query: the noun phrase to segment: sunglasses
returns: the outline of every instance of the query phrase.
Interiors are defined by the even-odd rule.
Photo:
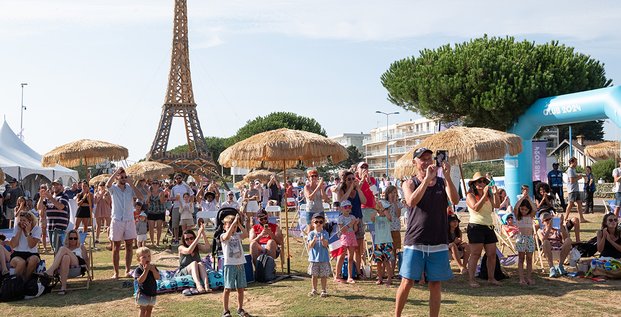
[[[364,165],[359,167],[362,169],[368,169],[368,166]]]
[[[548,222],[552,219],[550,218],[546,219],[544,219],[543,222]]]
[[[356,179],[352,177],[353,178],[349,178],[349,177],[345,180],[350,181],[352,181]]]
[[[75,240],[79,240],[78,239],[77,237],[69,237],[68,240],[73,240],[71,241]]]
[[[260,221],[266,221],[269,219],[265,217],[261,217],[257,219]]]
[[[183,241],[190,241],[195,240],[195,237],[188,237],[183,239],[185,240]]]
[[[314,221],[315,224],[322,224],[325,222],[321,221]]]
[[[27,217],[28,215],[28,213],[20,213],[19,216],[22,217]]]
[[[313,178],[314,178],[319,176],[314,174],[309,176]]]
[[[618,222],[618,219],[614,218],[610,218],[609,217],[608,222],[612,222],[610,223],[614,222]]]
[[[121,176],[118,178],[122,179],[126,179],[129,177],[127,176]]]
[[[479,183],[485,183],[485,181],[481,179],[478,180],[474,182],[478,184]]]

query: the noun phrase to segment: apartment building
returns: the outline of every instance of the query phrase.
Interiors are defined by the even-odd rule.
[[[352,145],[356,146],[356,147],[360,153],[364,153],[363,141],[371,135],[367,134],[361,132],[359,133],[345,133],[338,135],[330,137],[329,138],[337,142],[346,148]]]

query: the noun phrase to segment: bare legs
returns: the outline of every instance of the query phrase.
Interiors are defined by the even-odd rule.
[[[10,262],[11,267],[15,268],[15,275],[20,275],[25,281],[30,279],[31,276],[35,270],[40,260],[39,256],[33,255],[26,260],[25,260],[20,257],[14,257]]]
[[[488,283],[495,285],[501,284],[495,279],[494,274],[496,262],[496,243],[484,244],[478,243],[476,244],[469,244],[470,250],[470,256],[468,262],[469,283],[471,287],[476,287],[480,286],[475,280],[475,273],[477,266],[478,261],[481,256],[481,253],[484,248],[487,257],[487,261],[486,261],[488,276]]]
[[[229,289],[225,288],[223,294],[223,301],[224,311],[229,311],[229,300],[231,289]],[[244,288],[239,288],[238,290],[237,288],[238,300],[238,310],[240,310],[243,308]]]
[[[76,218],[76,224],[75,228],[78,229],[82,224],[83,228],[83,232],[86,233],[88,229],[89,221],[90,223],[90,218]]]
[[[102,231],[104,226],[110,227],[110,221],[111,221],[110,217],[97,217],[96,220],[95,238],[98,242],[99,241],[99,237],[101,232]]]
[[[79,261],[75,255],[72,251],[65,247],[61,247],[55,256],[53,264],[50,266],[46,272],[49,275],[53,275],[56,270],[60,271],[59,272],[61,284],[61,291],[66,290],[67,282],[69,271],[71,266],[75,266],[79,265]]]
[[[406,278],[402,278],[401,283],[398,290],[397,290],[395,306],[395,316],[400,317],[406,302],[411,288],[414,283],[414,281]],[[435,281],[429,281],[429,286],[428,286],[430,293],[429,302],[430,316],[439,316],[439,312],[441,304],[441,282]]]
[[[578,200],[576,201],[572,201],[570,200],[567,206],[564,219],[570,219],[569,217],[574,204],[576,205],[579,216],[580,222],[589,222],[584,218],[582,208],[582,201]]]
[[[195,283],[199,292],[204,293],[209,288],[208,277],[205,266],[201,263],[195,261],[187,266],[189,272],[192,276]]]
[[[121,241],[113,241],[112,254],[113,252],[113,260],[114,274],[111,278],[116,279],[120,276],[118,275],[119,267],[120,255]],[[133,240],[132,239],[128,240],[125,240],[125,268],[126,266],[125,275],[127,277],[131,276],[129,275],[132,260],[133,252]]]

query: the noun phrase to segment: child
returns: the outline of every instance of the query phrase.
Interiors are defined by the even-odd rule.
[[[358,245],[355,234],[358,227],[358,219],[350,214],[352,206],[348,199],[341,202],[341,214],[337,219],[337,223],[339,227],[340,239],[344,248],[346,248],[348,259],[348,269],[347,267],[348,276],[347,283],[351,284],[355,283],[352,276],[352,271],[354,268],[354,252]],[[337,261],[337,280],[339,280],[338,273],[342,271],[342,267],[344,260],[345,252],[339,256]]]
[[[237,314],[240,316],[250,316],[243,308],[243,303],[244,291],[247,285],[244,266],[246,262],[244,255],[241,241],[248,236],[248,232],[241,222],[239,214],[234,217],[232,215],[226,216],[223,220],[223,227],[225,231],[221,236],[221,241],[224,260],[224,283],[223,302],[224,310],[223,317],[230,317],[231,315],[229,308],[229,298],[231,289],[237,289],[238,297],[238,307]],[[238,228],[241,232],[237,232]]]
[[[381,285],[384,284],[383,279],[384,271],[386,271],[387,276],[386,287],[390,287],[393,273],[392,263],[393,253],[392,255],[393,248],[392,239],[390,231],[390,223],[392,220],[390,213],[391,204],[387,201],[383,200],[380,203],[380,210],[377,210],[377,213],[371,215],[371,222],[374,223],[375,233],[373,252],[372,258],[377,265],[378,276],[377,285]]]
[[[462,233],[459,227],[460,219],[454,214],[448,216],[448,232],[449,250],[451,254],[452,258],[457,264],[462,274],[467,273],[467,265],[469,257],[469,253],[468,244],[462,241]]]
[[[507,234],[510,238],[515,238],[519,233],[519,229],[517,225],[516,226],[515,221],[513,213],[510,213],[503,216],[503,218],[504,224],[502,224],[502,228]]]
[[[138,220],[136,224],[137,239],[138,247],[146,247],[147,229],[148,229],[147,216],[145,212],[141,212],[139,215]]]
[[[155,265],[151,264],[151,251],[146,247],[141,247],[136,251],[137,259],[139,263],[138,267],[134,270],[134,278],[136,278],[139,285],[135,300],[137,305],[140,306],[140,317],[147,317],[151,316],[152,310],[156,303],[157,287],[156,280],[160,280],[160,275],[158,270]]]
[[[329,261],[328,246],[328,233],[322,228],[325,221],[324,216],[320,213],[315,213],[312,219],[312,225],[314,230],[310,231],[308,237],[308,261],[309,259],[308,273],[312,278],[312,290],[309,294],[309,296],[317,295],[317,279],[321,277],[321,282],[322,290],[320,296],[323,297],[328,297],[327,288],[327,277],[330,275],[331,269]]]
[[[534,251],[533,220],[536,208],[533,203],[527,195],[524,195],[516,204],[517,209],[516,216],[516,224],[519,229],[516,241],[516,249],[518,252],[518,272],[520,281],[519,283],[523,285],[533,285],[532,274],[532,256]],[[526,260],[526,279],[524,276],[523,261]]]
[[[187,192],[183,194],[183,198],[179,212],[180,212],[180,224],[182,227],[182,232],[192,228],[194,226],[193,211],[193,204],[190,196]]]
[[[390,215],[392,218],[390,227],[393,246],[393,250],[392,254],[393,256],[392,265],[393,269],[396,269],[396,259],[398,251],[401,249],[401,219],[401,210],[405,207],[399,200],[397,187],[390,185],[385,189],[385,199],[391,204],[390,211]]]

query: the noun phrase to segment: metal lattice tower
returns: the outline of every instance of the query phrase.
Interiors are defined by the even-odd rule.
[[[157,131],[151,148],[147,156],[147,160],[156,161],[171,165],[178,171],[182,171],[191,174],[206,173],[215,166],[213,162],[201,129],[197,114],[192,86],[189,56],[187,16],[187,0],[175,0],[173,36],[170,70],[166,95]],[[173,154],[166,152],[172,123],[174,117],[183,117],[188,147],[187,153]]]

